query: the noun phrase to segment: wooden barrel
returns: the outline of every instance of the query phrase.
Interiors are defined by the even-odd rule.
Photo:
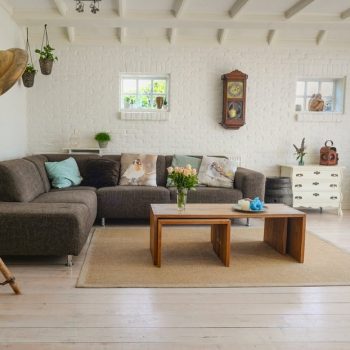
[[[293,202],[293,195],[291,181],[290,177],[266,177],[265,199],[265,203],[282,203],[287,205],[292,206]]]

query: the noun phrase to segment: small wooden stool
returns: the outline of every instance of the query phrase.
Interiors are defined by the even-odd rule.
[[[12,275],[10,271],[5,264],[1,258],[0,259],[0,271],[3,275],[5,277],[5,281],[1,283],[0,284],[1,285],[10,284],[10,285],[16,295],[21,294],[19,287],[15,281],[15,277],[13,276]]]

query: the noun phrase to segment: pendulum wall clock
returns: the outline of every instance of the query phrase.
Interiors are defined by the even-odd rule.
[[[246,95],[246,83],[248,76],[238,70],[235,70],[230,73],[224,74],[221,78],[223,81],[223,112],[221,125],[225,128],[230,129],[238,129],[245,124]]]

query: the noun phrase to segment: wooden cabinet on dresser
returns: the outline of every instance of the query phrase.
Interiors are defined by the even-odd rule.
[[[341,187],[343,167],[339,166],[303,165],[305,166],[283,165],[281,168],[281,176],[285,176],[290,177],[292,181],[293,197],[293,207],[318,208],[322,211],[323,208],[336,208],[338,211],[338,215],[342,215],[341,205],[342,197],[342,189]]]

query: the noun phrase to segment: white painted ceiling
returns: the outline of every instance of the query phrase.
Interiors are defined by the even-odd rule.
[[[20,26],[29,27],[30,34],[39,39],[43,29],[43,25],[47,22],[50,35],[69,45],[89,43],[113,43],[127,45],[143,43],[151,44],[178,45],[184,44],[229,45],[236,43],[258,45],[291,45],[328,46],[334,45],[350,48],[350,0],[152,0],[102,0],[99,13],[91,14],[86,2],[84,13],[76,13],[74,0],[0,0],[0,5],[6,8]]]

